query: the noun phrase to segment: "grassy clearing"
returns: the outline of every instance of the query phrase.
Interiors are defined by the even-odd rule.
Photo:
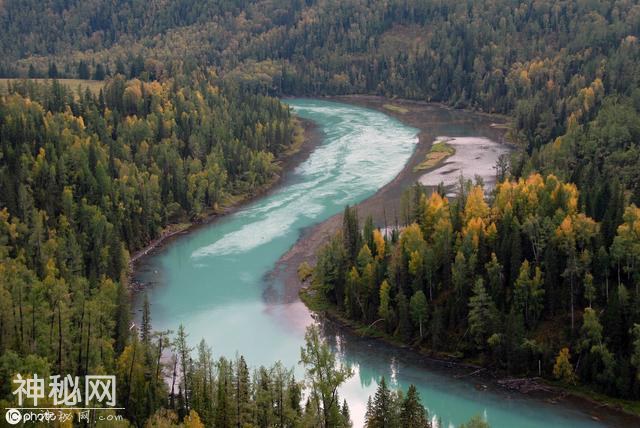
[[[88,88],[93,93],[97,95],[104,86],[105,81],[75,79],[57,79],[59,83],[66,86],[75,91],[79,88],[82,93]],[[30,79],[0,78],[0,95],[6,94],[9,83],[24,81],[33,81],[37,83],[47,83],[51,82],[51,79],[44,79],[40,78]]]
[[[414,167],[414,172],[415,172],[432,168],[441,163],[447,158],[454,154],[455,154],[455,149],[445,141],[435,142],[425,158],[421,163]]]
[[[405,114],[410,111],[407,108],[400,106],[392,104],[384,104],[383,107],[384,108],[390,111],[392,111],[401,114]]]

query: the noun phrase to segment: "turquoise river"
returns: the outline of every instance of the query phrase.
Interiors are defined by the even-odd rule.
[[[222,355],[233,358],[237,353],[244,355],[251,366],[269,365],[278,360],[302,373],[298,363],[305,327],[315,321],[300,301],[283,302],[267,297],[267,290],[279,287],[269,275],[278,260],[299,238],[303,229],[326,219],[342,210],[346,204],[357,203],[372,195],[399,173],[412,154],[417,143],[417,131],[380,112],[352,105],[320,100],[294,99],[286,101],[298,115],[316,123],[323,136],[321,144],[273,191],[235,212],[175,240],[141,262],[135,274],[137,280],[145,283],[152,311],[153,327],[158,330],[170,329],[175,331],[180,323],[184,324],[193,346],[203,338],[212,347],[215,357]],[[354,337],[348,333],[325,328],[327,338],[341,359],[353,365],[355,374],[339,392],[349,403],[355,427],[362,426],[367,397],[374,394],[378,379],[384,375],[395,386],[404,388],[415,383],[430,414],[441,419],[444,427],[462,423],[477,414],[483,415],[493,427],[575,426],[598,426],[588,415],[574,407],[555,405],[490,388],[482,391],[471,380],[458,379],[445,369],[431,366],[409,352],[397,350],[375,341]]]

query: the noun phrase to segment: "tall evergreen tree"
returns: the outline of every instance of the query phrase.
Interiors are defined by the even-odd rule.
[[[483,279],[478,279],[473,289],[473,295],[469,301],[469,330],[477,348],[483,350],[486,346],[486,339],[490,336],[494,317],[495,307],[490,297],[485,291]]]
[[[187,339],[188,335],[185,330],[184,326],[180,323],[173,345],[173,347],[179,359],[181,379],[182,395],[185,413],[188,413],[190,409],[189,395],[190,391],[191,363],[191,359],[190,354],[192,349],[188,346]]]
[[[58,78],[58,71],[55,62],[51,62],[49,63],[48,76],[49,78],[54,79]]]
[[[429,428],[431,427],[427,413],[420,400],[420,396],[414,384],[409,386],[405,399],[402,401],[400,417],[402,427]]]
[[[389,428],[393,427],[394,416],[393,414],[394,410],[393,395],[391,391],[387,387],[385,378],[382,377],[377,389],[372,403],[371,410],[364,425],[368,428]]]

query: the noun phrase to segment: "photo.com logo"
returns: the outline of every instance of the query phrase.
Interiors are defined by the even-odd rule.
[[[19,424],[22,420],[22,415],[20,411],[18,409],[14,408],[9,408],[11,409],[8,409],[5,416],[7,423],[11,425],[15,425]]]
[[[123,416],[114,412],[125,409],[116,407],[116,377],[111,375],[86,375],[83,380],[77,376],[49,375],[49,381],[35,373],[24,377],[18,372],[11,382],[16,385],[11,394],[16,395],[17,407],[5,407],[5,419],[7,424],[11,426],[21,424],[34,423],[39,424],[55,422],[62,425],[70,423],[77,419],[78,423],[96,421],[114,421],[123,420]],[[43,400],[45,404],[51,407],[42,407]]]
[[[86,424],[93,426],[96,423],[120,421],[124,420],[124,416],[111,413],[106,414],[94,413],[98,411],[110,410],[106,408],[74,408],[70,409],[60,408],[44,408],[40,409],[34,408],[27,409],[21,408],[6,408],[5,418],[8,425],[28,424],[31,423],[41,426],[45,424],[57,422],[60,426],[73,426],[75,414],[77,416],[77,420],[80,425],[86,420]]]

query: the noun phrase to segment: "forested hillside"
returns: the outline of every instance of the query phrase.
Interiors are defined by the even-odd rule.
[[[638,122],[640,61],[640,5],[632,1],[536,1],[514,2],[505,0],[454,2],[397,0],[241,1],[213,2],[116,1],[68,2],[28,2],[5,0],[0,6],[0,21],[5,29],[0,40],[2,56],[0,73],[6,76],[107,78],[118,73],[148,81],[206,65],[214,65],[223,79],[257,93],[303,95],[364,93],[443,102],[456,106],[514,115],[513,138],[525,144],[528,156],[513,165],[516,176],[541,169],[590,188],[597,179],[616,180],[633,191],[633,201],[640,203],[638,178],[632,170],[619,175],[614,173],[618,168],[627,169],[638,161],[632,123]],[[598,118],[601,105],[606,105],[611,118],[626,117],[619,130],[604,129]],[[557,141],[553,149],[538,149],[568,132],[570,137]],[[611,162],[593,161],[614,152]],[[590,133],[593,119],[600,130]],[[584,139],[593,142],[584,148]],[[595,154],[593,145],[601,146]]]
[[[117,371],[130,340],[130,313],[128,284],[129,254],[156,238],[167,223],[192,220],[214,211],[229,198],[250,193],[273,180],[279,169],[274,160],[291,144],[295,127],[288,108],[275,99],[222,88],[212,84],[213,77],[195,73],[158,82],[127,81],[119,76],[110,80],[97,96],[89,91],[80,95],[54,81],[47,85],[24,82],[10,86],[10,94],[0,97],[0,332],[0,357],[4,380],[16,372],[63,373],[80,374]],[[3,381],[1,395],[11,397],[11,384]]]
[[[6,380],[16,372],[119,373],[127,419],[140,426],[162,406],[172,409],[154,418],[181,421],[194,409],[206,424],[304,425],[309,421],[348,426],[348,407],[335,402],[320,404],[319,394],[303,409],[299,383],[282,366],[258,370],[251,382],[243,360],[213,362],[204,343],[192,359],[183,330],[173,342],[167,332],[151,333],[148,309],[140,337],[131,333],[127,274],[129,255],[157,237],[168,224],[195,220],[272,181],[278,172],[277,160],[292,144],[296,123],[277,95],[371,94],[445,103],[451,106],[512,115],[511,139],[523,149],[514,154],[507,179],[491,196],[472,186],[462,186],[456,200],[418,187],[411,191],[407,225],[387,239],[368,220],[361,231],[356,214],[346,209],[344,230],[320,253],[313,284],[340,312],[361,323],[378,323],[385,333],[417,346],[478,360],[513,373],[538,373],[570,383],[579,381],[607,394],[634,399],[640,398],[640,140],[640,5],[637,1],[571,0],[488,1],[396,0],[178,0],[0,0],[0,77],[93,79],[104,83],[102,90],[76,92],[53,80],[47,84],[13,81],[0,98],[0,375]],[[372,405],[367,418],[372,426],[393,416],[395,425],[410,426],[405,417],[426,418],[416,399],[392,394],[380,387],[380,401],[388,406],[384,412]],[[169,395],[158,357],[169,346],[176,354],[173,379],[183,377]],[[0,399],[13,400],[8,383],[0,384]]]

